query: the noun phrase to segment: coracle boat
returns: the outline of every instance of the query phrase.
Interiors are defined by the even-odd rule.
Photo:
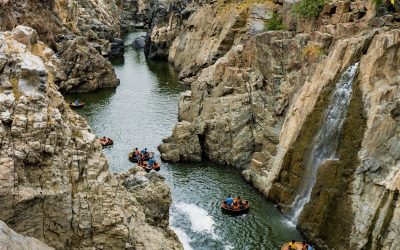
[[[85,103],[83,102],[79,102],[78,104],[74,102],[70,102],[69,105],[71,108],[80,108],[84,107]]]
[[[147,165],[147,161],[141,162],[144,164],[142,165],[138,165],[141,167],[147,172],[151,172],[149,171],[154,170],[158,172],[160,170],[161,166],[161,164],[156,162],[154,162],[152,167],[151,167]]]
[[[100,144],[104,147],[108,147],[107,146],[113,145],[113,140],[111,138],[105,137],[107,138],[100,138],[98,139]]]
[[[303,246],[303,243],[301,242],[295,242],[295,247],[296,245],[297,250],[301,250]],[[281,250],[288,250],[288,246],[290,242],[286,243],[281,247]]]
[[[133,162],[134,163],[138,163],[139,159],[140,158],[136,158],[134,152],[130,152],[132,153],[129,153],[128,157],[129,161]],[[150,159],[154,154],[153,152],[149,152],[149,156],[147,157],[141,158],[142,161],[146,161]]]
[[[241,214],[246,213],[248,212],[250,207],[248,201],[243,201],[244,203],[242,208],[239,207],[239,208],[228,207],[228,205],[224,203],[226,202],[221,202],[221,211],[231,214],[235,214],[237,215]]]
[[[134,152],[130,152],[132,153],[129,153],[128,157],[129,161],[133,162],[134,163],[138,163],[138,160],[140,159],[136,158],[135,157]]]

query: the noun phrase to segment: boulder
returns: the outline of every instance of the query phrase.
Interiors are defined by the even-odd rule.
[[[108,55],[108,58],[111,59],[117,58],[119,57],[123,57],[123,55],[125,51],[125,45],[123,40],[122,39],[114,38],[111,44],[111,49]]]
[[[145,42],[146,38],[145,36],[141,36],[137,38],[133,41],[132,46],[133,48],[137,49],[141,49],[145,47]]]
[[[59,70],[55,76],[55,82],[59,87],[61,92],[88,92],[103,88],[111,88],[116,87],[119,83],[111,63],[99,53],[92,43],[89,43],[85,37],[76,37],[72,40],[69,40],[62,44],[59,50],[60,56],[58,63]]]
[[[171,137],[164,141],[165,143],[161,144],[158,148],[161,153],[161,158],[165,161],[177,162],[180,161],[193,161],[197,162],[201,161],[202,157],[202,153],[201,146],[199,140],[198,135],[194,133],[194,129],[190,122],[179,122],[173,130],[173,133]]]

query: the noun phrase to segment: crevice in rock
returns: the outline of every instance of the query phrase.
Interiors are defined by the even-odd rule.
[[[394,210],[396,206],[397,201],[398,201],[399,194],[399,190],[394,190],[396,191],[389,191],[392,195],[391,201],[387,201],[390,203],[388,209],[385,214],[384,220],[380,229],[377,245],[376,249],[383,249],[382,239],[385,239],[388,233],[388,227],[393,217]],[[386,197],[381,201],[383,202],[387,200],[386,196],[385,194]],[[378,212],[375,214],[377,215],[380,213]],[[369,243],[370,241],[370,236],[369,238]]]

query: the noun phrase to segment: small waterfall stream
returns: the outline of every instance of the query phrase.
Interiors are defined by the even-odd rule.
[[[358,67],[358,63],[356,63],[348,68],[341,76],[332,95],[330,103],[327,109],[320,129],[313,140],[312,147],[309,155],[306,159],[306,166],[303,181],[298,191],[298,194],[292,206],[291,218],[294,223],[297,223],[300,215],[305,205],[309,202],[312,190],[316,182],[317,173],[319,168],[324,161],[335,158],[339,142],[339,139],[342,128],[350,102],[352,94],[352,84]]]

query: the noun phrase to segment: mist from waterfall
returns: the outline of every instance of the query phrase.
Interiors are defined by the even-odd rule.
[[[336,154],[339,142],[339,139],[347,111],[351,100],[352,92],[352,85],[359,63],[356,63],[348,68],[341,76],[335,88],[320,128],[313,140],[311,150],[307,158],[306,157],[303,179],[296,196],[295,200],[291,206],[291,219],[296,225],[304,207],[310,200],[312,190],[316,182],[316,178],[319,167],[327,160],[336,158]]]

